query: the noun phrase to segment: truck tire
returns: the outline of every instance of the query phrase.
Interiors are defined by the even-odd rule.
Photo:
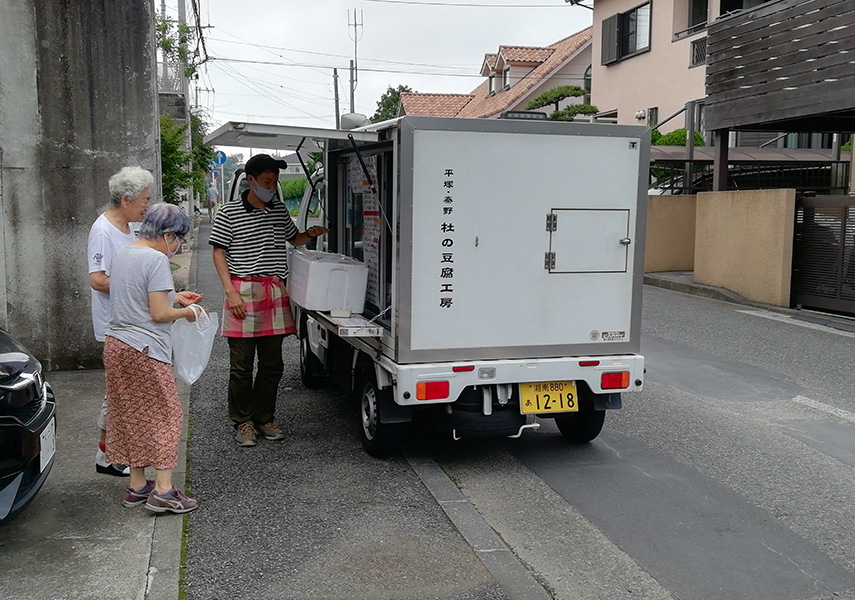
[[[374,373],[367,374],[360,381],[358,389],[358,422],[361,442],[368,455],[378,458],[387,457],[395,451],[401,432],[401,424],[393,423],[382,423],[380,419],[380,403],[392,401],[390,388],[378,389]]]
[[[300,374],[302,383],[308,388],[314,389],[324,387],[327,380],[324,374],[325,370],[323,365],[318,357],[311,352],[309,345],[307,327],[305,319],[299,332],[300,368]]]
[[[604,423],[606,410],[595,410],[592,397],[585,395],[579,389],[579,411],[574,413],[568,413],[556,415],[555,420],[557,426],[564,438],[574,443],[581,444],[590,442],[600,434]]]

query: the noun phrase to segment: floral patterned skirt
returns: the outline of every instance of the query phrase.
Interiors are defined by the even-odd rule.
[[[176,467],[183,420],[183,413],[171,365],[148,357],[146,349],[141,352],[119,340],[108,335],[104,347],[104,361],[106,382],[107,412],[106,452],[108,462],[136,467],[153,467],[157,469],[172,469]]]

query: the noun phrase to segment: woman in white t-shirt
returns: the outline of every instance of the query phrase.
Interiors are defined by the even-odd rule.
[[[88,240],[88,253],[87,257],[91,292],[91,311],[94,334],[97,341],[104,342],[110,316],[110,280],[113,262],[121,249],[136,241],[136,235],[130,224],[140,222],[149,206],[154,178],[150,172],[139,167],[125,167],[108,179],[110,201],[105,212],[98,217],[91,227]],[[105,439],[106,423],[106,397],[98,416],[99,447],[96,453],[96,472],[109,475],[128,476],[130,471],[126,465],[108,463],[106,457]]]
[[[124,507],[143,505],[153,512],[186,513],[196,508],[197,502],[172,486],[172,469],[176,467],[183,420],[183,413],[172,368],[171,323],[181,317],[194,322],[196,313],[188,306],[201,300],[201,295],[191,292],[175,293],[169,259],[178,249],[190,228],[189,217],[176,206],[160,203],[148,209],[140,228],[140,239],[122,250],[115,259],[110,291],[112,302],[110,325],[106,332],[104,358],[107,392],[107,457],[111,462],[130,465],[130,481],[121,501]],[[153,467],[156,472],[154,481],[146,480],[145,467]],[[174,308],[176,302],[184,307]]]

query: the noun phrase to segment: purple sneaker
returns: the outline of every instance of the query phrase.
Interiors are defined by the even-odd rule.
[[[153,489],[145,502],[145,507],[152,512],[159,513],[170,512],[180,514],[189,512],[197,508],[198,503],[195,499],[187,498],[178,488],[173,487],[170,491],[162,495],[157,494]]]
[[[130,487],[127,487],[122,497],[122,506],[129,508],[140,505],[146,502],[149,496],[154,491],[154,482],[150,480],[147,480],[145,485],[138,490],[135,490]]]

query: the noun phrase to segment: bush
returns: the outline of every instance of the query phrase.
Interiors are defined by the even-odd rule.
[[[302,198],[305,189],[308,182],[306,177],[293,179],[281,180],[280,184],[284,198],[282,199],[298,198]]]
[[[651,144],[663,146],[686,146],[687,133],[685,128],[680,128],[663,135],[656,129],[651,130]],[[696,131],[694,133],[694,146],[705,146],[704,140],[700,133]]]

